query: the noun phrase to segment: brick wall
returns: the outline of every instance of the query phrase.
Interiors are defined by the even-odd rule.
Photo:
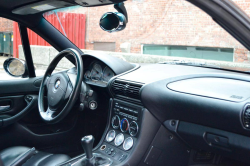
[[[0,17],[0,32],[12,32],[13,30],[13,21],[11,21],[11,20]]]
[[[75,12],[85,13],[87,18],[86,27],[86,49],[93,49],[94,42],[116,42],[116,51],[120,53],[120,44],[126,42],[131,42],[131,53],[140,53],[142,44],[176,45],[195,46],[215,47],[230,48],[234,48],[234,62],[249,62],[248,52],[242,45],[223,29],[218,25],[205,13],[185,0],[158,0],[156,4],[154,0],[129,0],[125,2],[129,17],[129,21],[125,30],[111,34],[101,30],[99,23],[100,18],[105,12],[112,11],[116,11],[113,7],[113,5],[90,8],[78,8]],[[239,6],[250,15],[250,0],[232,0]]]

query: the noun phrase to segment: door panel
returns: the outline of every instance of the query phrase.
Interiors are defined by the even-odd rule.
[[[78,138],[83,136],[82,123],[76,120],[81,117],[77,112],[78,107],[73,108],[69,115],[62,122],[55,124],[46,124],[41,118],[39,114],[37,97],[38,97],[40,82],[41,84],[42,77],[38,77],[34,78],[28,78],[18,79],[6,81],[0,81],[0,150],[12,146],[21,146],[36,147],[37,149],[44,150],[56,153],[65,153],[68,151],[74,151],[73,149],[78,148],[78,146],[74,146],[80,144],[80,139],[77,141],[71,142],[72,139]],[[31,101],[27,96],[32,97]],[[58,148],[58,146],[62,147],[64,148]]]
[[[20,79],[8,80],[0,81],[0,97],[9,96],[24,94],[38,94],[39,90],[39,86],[37,85],[41,85],[38,83],[40,82],[42,77],[37,77],[33,78],[24,78]]]

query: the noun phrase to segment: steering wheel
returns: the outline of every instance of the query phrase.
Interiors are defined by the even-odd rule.
[[[65,49],[58,54],[53,60],[48,67],[42,80],[39,92],[38,103],[39,112],[42,118],[45,122],[50,124],[57,123],[66,117],[67,115],[73,107],[75,103],[79,96],[81,89],[81,84],[83,79],[84,71],[83,62],[80,54],[76,50],[72,49]],[[53,71],[62,58],[67,55],[71,55],[74,57],[76,66],[76,72],[71,73],[67,72],[61,72],[51,75]],[[45,112],[44,105],[44,92],[46,88],[47,90],[48,109]]]

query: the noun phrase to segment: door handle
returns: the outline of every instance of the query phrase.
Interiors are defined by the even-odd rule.
[[[10,105],[6,105],[4,106],[0,106],[0,111],[6,110],[10,108]]]

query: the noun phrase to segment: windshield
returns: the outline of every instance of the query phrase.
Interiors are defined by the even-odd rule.
[[[87,8],[81,7],[72,7],[48,12],[44,14],[45,18],[66,36],[85,53],[104,52],[121,58],[132,63],[146,64],[167,62],[170,61],[180,61],[188,64],[193,63],[200,63],[204,66],[208,65],[233,70],[246,71],[250,71],[249,55],[249,51],[234,38],[216,23],[203,11],[186,1],[182,0],[158,1],[156,4],[154,0],[129,0],[124,3],[128,14],[128,22],[125,29],[122,31],[111,33],[102,30],[99,25],[100,19],[105,12],[117,12],[112,5],[97,7],[91,7]],[[237,5],[248,14],[250,13],[250,3],[243,0],[233,0]]]

